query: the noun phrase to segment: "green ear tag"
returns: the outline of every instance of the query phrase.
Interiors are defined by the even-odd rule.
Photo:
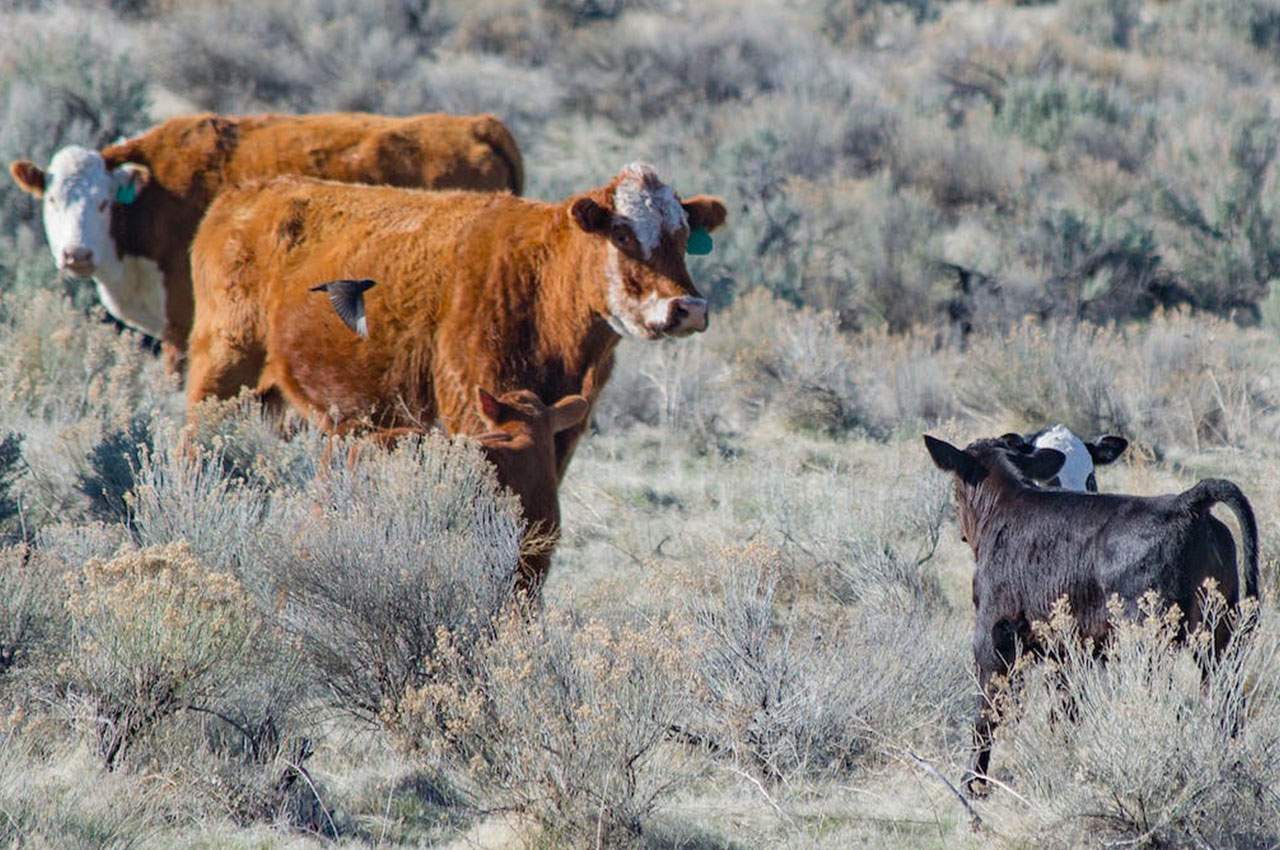
[[[137,190],[134,184],[131,182],[116,188],[115,199],[118,203],[127,205],[132,203],[136,200],[137,194]]]
[[[700,227],[691,230],[687,243],[686,252],[691,255],[706,255],[712,252],[713,246],[713,241],[707,230]]]

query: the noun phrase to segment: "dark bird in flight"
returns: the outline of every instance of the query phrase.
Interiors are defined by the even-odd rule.
[[[333,308],[346,326],[364,338],[368,338],[369,334],[364,305],[364,292],[375,285],[375,281],[368,279],[342,279],[332,281],[311,287],[311,292],[321,291],[326,292]]]

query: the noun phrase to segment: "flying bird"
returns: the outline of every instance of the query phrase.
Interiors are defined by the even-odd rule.
[[[342,279],[331,281],[310,288],[314,292],[321,291],[326,292],[333,308],[346,326],[364,338],[368,338],[369,334],[364,305],[364,292],[375,285],[375,281],[368,279]]]

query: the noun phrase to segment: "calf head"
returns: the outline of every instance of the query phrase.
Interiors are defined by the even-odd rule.
[[[567,395],[548,408],[533,391],[523,389],[505,393],[497,398],[480,386],[476,388],[477,402],[481,418],[491,430],[477,437],[487,450],[534,451],[554,474],[555,464],[554,435],[579,424],[588,413],[589,402],[580,395]]]
[[[121,275],[121,257],[110,232],[113,205],[132,203],[149,182],[151,172],[144,166],[127,162],[109,170],[103,158],[97,151],[77,146],[67,146],[56,153],[45,171],[27,159],[11,162],[10,171],[19,188],[42,200],[43,221],[48,244],[60,271],[77,278],[118,279]]]
[[[1027,480],[1048,480],[1058,474],[1066,459],[1063,453],[1053,448],[1038,448],[1026,453],[1010,447],[1004,438],[978,440],[962,450],[942,440],[926,435],[924,441],[931,457],[938,469],[955,474],[955,493],[960,522],[962,538],[974,548],[977,544],[977,532],[983,514],[1005,489],[1027,484]]]
[[[1058,424],[1030,435],[1011,433],[1000,438],[1011,448],[1023,454],[1030,454],[1038,448],[1053,448],[1063,453],[1065,460],[1061,469],[1050,479],[1038,480],[1044,484],[1069,490],[1094,492],[1098,490],[1094,467],[1111,463],[1119,457],[1129,445],[1126,439],[1116,436],[1103,436],[1092,442],[1085,442],[1062,424]]]
[[[724,224],[728,212],[720,200],[699,195],[683,201],[659,177],[651,165],[636,163],[629,165],[606,186],[572,202],[572,219],[580,230],[606,241],[603,275],[603,315],[618,334],[644,339],[687,335],[707,329],[709,307],[692,282],[684,258],[692,231],[712,231]]]

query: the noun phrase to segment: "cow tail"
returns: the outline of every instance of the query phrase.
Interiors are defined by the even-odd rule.
[[[1245,556],[1245,597],[1259,598],[1258,541],[1256,519],[1250,503],[1238,486],[1230,481],[1222,479],[1205,479],[1182,495],[1189,509],[1206,512],[1214,503],[1223,503],[1234,513],[1240,525]]]
[[[506,164],[510,180],[510,189],[513,195],[520,196],[524,189],[524,177],[523,158],[513,136],[505,124],[494,115],[484,115],[474,128],[473,132],[476,139],[488,145]]]

